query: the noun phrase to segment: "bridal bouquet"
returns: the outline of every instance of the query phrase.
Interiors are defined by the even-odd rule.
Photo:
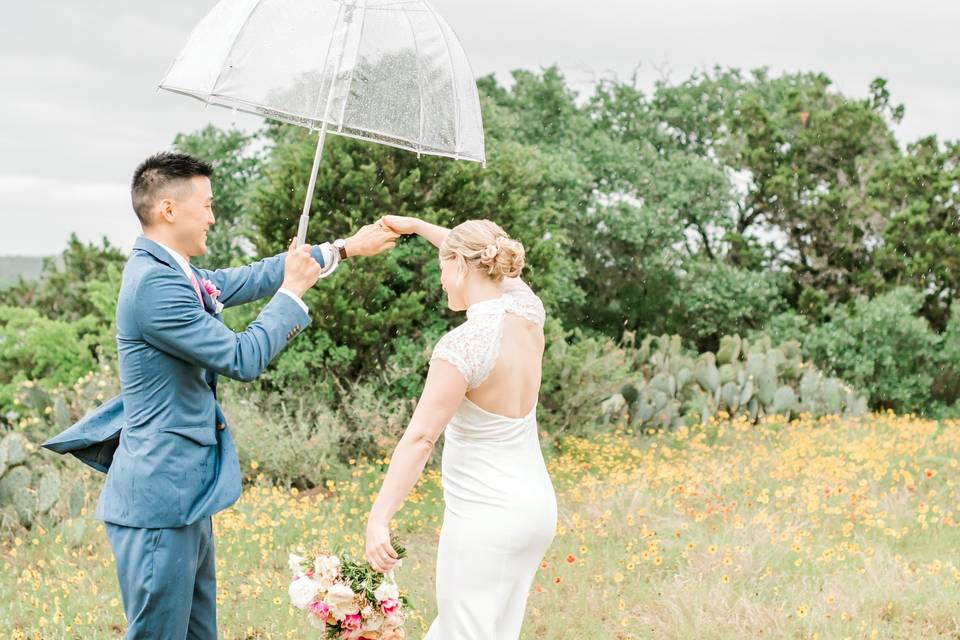
[[[290,602],[299,609],[307,611],[311,625],[326,632],[324,637],[331,639],[401,640],[405,638],[404,624],[407,599],[401,596],[392,571],[385,574],[377,572],[365,561],[358,561],[344,554],[336,555],[319,551],[306,558],[290,553],[289,565],[293,575],[289,590]],[[405,557],[405,549],[395,544],[394,548],[399,558]]]

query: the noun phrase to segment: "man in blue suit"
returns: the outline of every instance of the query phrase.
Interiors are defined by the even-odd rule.
[[[191,266],[189,260],[206,252],[206,234],[214,220],[210,165],[184,154],[162,153],[147,159],[136,170],[132,186],[133,206],[143,229],[125,267],[117,305],[117,335],[121,394],[44,446],[62,453],[70,452],[108,474],[95,514],[104,524],[115,557],[130,639],[216,639],[215,563],[210,516],[234,504],[241,492],[241,476],[236,451],[216,395],[217,375],[249,382],[311,321],[302,296],[319,278],[331,274],[341,259],[356,255],[374,255],[393,246],[396,235],[378,224],[368,225],[348,239],[313,247],[291,245],[289,252],[239,268],[208,271]],[[234,333],[219,318],[222,309],[267,297],[273,297],[244,332]]]

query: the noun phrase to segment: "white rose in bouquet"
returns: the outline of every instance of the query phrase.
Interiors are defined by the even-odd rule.
[[[399,590],[396,584],[385,581],[380,584],[374,592],[376,599],[381,602],[390,599],[399,599]]]
[[[299,609],[306,609],[315,598],[321,589],[319,583],[306,576],[301,576],[292,581],[288,590],[291,603]]]
[[[358,614],[360,610],[359,605],[355,602],[356,594],[345,584],[338,583],[331,586],[327,592],[325,600],[330,606],[331,612],[338,620],[342,620],[345,616],[350,615]]]

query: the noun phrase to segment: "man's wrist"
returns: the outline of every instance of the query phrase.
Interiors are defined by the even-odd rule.
[[[287,293],[299,298],[302,298],[306,291],[302,291],[297,287],[284,282],[279,289],[278,292],[282,292]]]
[[[350,237],[345,239],[343,247],[343,251],[340,257],[343,258],[345,253],[345,258],[354,257],[358,255],[358,251],[356,243],[356,239],[354,237]]]

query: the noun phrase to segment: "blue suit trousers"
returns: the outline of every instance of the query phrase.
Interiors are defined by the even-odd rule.
[[[128,623],[127,640],[211,640],[217,639],[215,559],[211,517],[206,517],[190,525],[174,528],[147,529],[105,523],[106,532],[117,562],[117,573]]]

